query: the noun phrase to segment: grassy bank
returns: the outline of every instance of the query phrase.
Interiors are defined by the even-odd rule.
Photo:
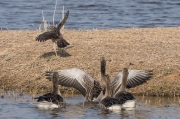
[[[131,29],[93,30],[64,30],[64,37],[71,45],[66,50],[66,55],[60,55],[56,57],[52,49],[52,43],[50,40],[42,43],[35,41],[35,37],[41,33],[41,31],[15,30],[0,31],[0,69],[0,86],[2,90],[11,89],[20,89],[23,91],[27,91],[31,93],[39,93],[46,92],[51,90],[51,82],[46,80],[44,74],[46,70],[52,70],[73,68],[76,67],[85,70],[90,75],[96,79],[100,78],[100,57],[104,55],[107,60],[107,73],[113,78],[117,73],[121,71],[123,67],[127,67],[130,69],[136,69],[153,70],[154,74],[153,78],[145,84],[130,90],[129,91],[135,94],[140,95],[167,96],[180,96],[180,28],[129,28]],[[67,93],[78,92],[73,89],[61,87],[61,89]]]

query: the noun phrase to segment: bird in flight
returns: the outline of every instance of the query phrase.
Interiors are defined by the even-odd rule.
[[[67,45],[71,45],[63,38],[63,36],[60,32],[60,30],[64,24],[65,24],[67,19],[69,15],[69,10],[68,10],[65,16],[61,22],[59,23],[57,27],[55,27],[53,26],[48,28],[48,31],[43,33],[36,37],[36,41],[43,42],[47,40],[51,39],[53,43],[53,48],[56,56],[57,56],[56,43],[58,47],[59,48],[63,48],[67,46]]]

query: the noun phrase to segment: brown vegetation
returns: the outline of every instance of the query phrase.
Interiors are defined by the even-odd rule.
[[[169,96],[180,96],[180,32],[180,28],[129,28],[131,29],[91,30],[64,30],[64,37],[71,45],[66,50],[66,55],[60,55],[56,57],[52,48],[52,44],[51,40],[42,43],[35,41],[35,37],[42,33],[41,31],[17,30],[18,31],[12,30],[0,31],[0,88],[4,90],[15,89],[19,88],[19,89],[33,93],[39,93],[51,90],[51,84],[44,76],[46,70],[53,70],[73,68],[76,67],[85,70],[90,75],[96,79],[100,78],[100,57],[105,56],[107,63],[107,72],[112,78],[125,67],[132,69],[136,69],[153,70],[155,76],[147,83],[135,88],[131,89],[130,92],[139,95]],[[71,92],[75,91],[74,89],[61,87],[61,90]]]

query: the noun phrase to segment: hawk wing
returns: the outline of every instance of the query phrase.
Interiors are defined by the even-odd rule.
[[[54,39],[58,38],[55,32],[49,31],[47,32],[45,32],[41,34],[37,37],[36,36],[36,41],[43,42],[50,39]]]
[[[65,24],[67,19],[69,15],[69,10],[68,10],[65,16],[62,21],[58,24],[57,29],[57,31],[61,31],[60,30],[64,24]]]

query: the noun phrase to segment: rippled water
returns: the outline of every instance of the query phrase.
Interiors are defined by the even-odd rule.
[[[163,0],[159,1],[155,0],[150,0],[146,1],[142,0],[133,0],[135,1],[121,0],[117,1],[113,0],[109,1],[109,0],[69,0],[71,1],[63,0],[58,0],[57,9],[55,18],[55,22],[58,23],[61,17],[62,6],[64,5],[65,11],[70,10],[70,15],[68,20],[66,24],[66,28],[73,29],[91,29],[95,28],[102,29],[118,28],[139,27],[167,27],[180,26],[180,0]],[[47,21],[52,23],[52,18],[55,4],[55,0],[41,0],[37,2],[37,0],[0,0],[0,28],[5,29],[38,29],[38,28],[42,21],[42,9],[44,12],[44,16]]]
[[[53,110],[41,110],[37,108],[34,104],[35,102],[30,95],[22,95],[24,96],[15,99],[15,97],[14,96],[2,98],[0,98],[0,119],[41,119],[58,118],[62,118],[83,119],[90,119],[99,118],[97,119],[104,118],[111,118],[115,119],[118,118],[131,119],[129,118],[138,119],[156,119],[160,118],[177,119],[180,117],[180,99],[178,98],[168,98],[148,97],[136,96],[137,101],[137,105],[135,110],[129,111],[125,111],[125,110],[117,112],[113,112],[102,110],[98,107],[98,104],[92,103],[85,103],[84,107],[83,108],[83,103],[84,99],[81,95],[69,96],[65,98],[64,98],[67,104],[66,108],[59,109]]]

